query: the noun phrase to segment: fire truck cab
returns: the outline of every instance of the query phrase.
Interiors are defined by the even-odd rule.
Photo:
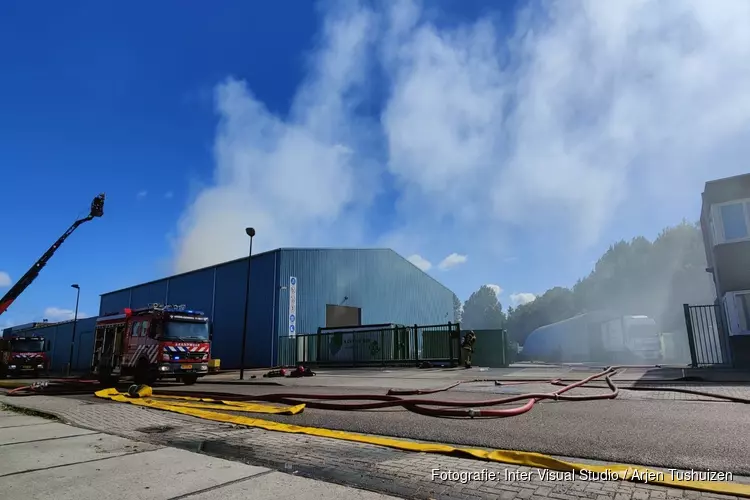
[[[47,353],[49,349],[49,341],[42,336],[35,335],[30,331],[21,329],[20,331],[6,331],[0,341],[0,378],[4,378],[9,375],[14,376],[30,375],[37,378],[41,373],[49,371],[49,357]],[[37,327],[33,325],[30,329]]]
[[[184,305],[151,304],[141,309],[125,309],[123,313],[100,316],[96,323],[92,364],[92,372],[103,385],[114,385],[122,377],[132,376],[138,384],[151,384],[158,379],[172,378],[189,385],[208,373],[208,363],[210,359],[209,318],[201,311],[188,310]]]

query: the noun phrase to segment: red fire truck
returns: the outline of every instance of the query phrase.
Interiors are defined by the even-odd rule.
[[[115,385],[120,377],[133,376],[138,384],[151,384],[158,379],[172,378],[189,385],[208,373],[208,363],[210,359],[209,318],[201,311],[188,310],[184,305],[149,304],[146,308],[127,309],[123,312],[100,316],[96,323],[92,364],[92,371],[102,384]]]
[[[49,358],[47,354],[50,342],[43,337],[32,333],[37,324],[25,325],[5,330],[0,341],[0,378],[4,378],[8,375],[16,376],[29,375],[38,377],[40,373],[48,371],[49,367]]]

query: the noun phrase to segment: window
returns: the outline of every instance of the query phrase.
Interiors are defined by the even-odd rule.
[[[750,239],[750,201],[744,200],[716,205],[713,210],[712,224],[714,231],[716,243],[726,243],[746,240]]]
[[[735,203],[731,204],[720,206],[722,226],[725,241],[746,238],[748,235],[745,212],[745,204],[741,203]]]
[[[141,324],[140,322],[137,322],[133,323],[131,336],[134,337],[139,337],[141,333]]]
[[[141,324],[141,336],[145,337],[149,336],[149,321],[143,321]]]

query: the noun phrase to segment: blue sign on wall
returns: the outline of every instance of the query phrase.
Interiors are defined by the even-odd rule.
[[[296,307],[297,285],[297,281],[296,277],[290,277],[289,286],[289,330],[288,332],[289,336],[296,336]]]

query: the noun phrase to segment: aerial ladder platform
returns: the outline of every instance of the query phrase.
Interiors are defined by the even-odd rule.
[[[45,266],[62,244],[80,225],[103,215],[105,194],[103,193],[95,197],[91,203],[90,211],[88,216],[84,218],[76,220],[65,232],[32,266],[10,289],[0,300],[0,315],[2,315],[36,278]]]

